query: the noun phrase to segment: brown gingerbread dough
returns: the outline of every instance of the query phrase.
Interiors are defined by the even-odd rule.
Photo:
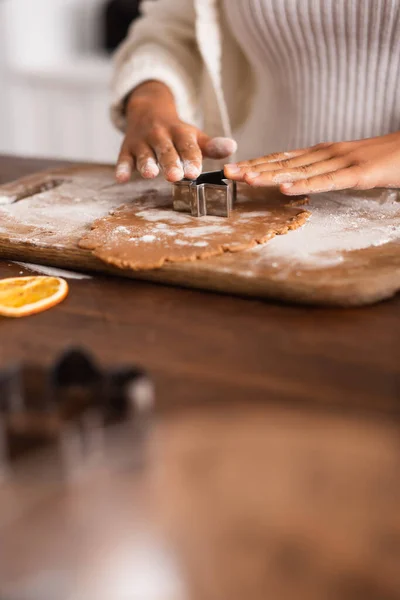
[[[108,216],[97,220],[93,225],[91,231],[80,240],[79,246],[93,251],[94,255],[105,262],[121,268],[136,270],[146,270],[159,268],[167,262],[178,262],[204,259],[227,252],[238,252],[266,242],[276,235],[284,234],[301,226],[308,217],[309,213],[295,205],[288,204],[288,199],[281,195],[271,194],[261,200],[239,196],[231,217],[225,218],[208,216],[199,218],[172,210],[171,196],[167,194],[162,195],[156,190],[149,190],[145,195],[132,203],[121,206]]]

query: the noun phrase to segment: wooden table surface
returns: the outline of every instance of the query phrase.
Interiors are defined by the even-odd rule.
[[[183,480],[176,473],[179,452],[192,452],[195,439],[198,454],[193,460],[193,477],[204,477],[205,465],[213,463],[212,448],[218,448],[222,478],[226,476],[225,499],[235,496],[232,516],[240,505],[242,492],[239,473],[248,487],[253,486],[255,497],[263,493],[269,480],[263,470],[268,467],[271,456],[264,463],[259,445],[252,456],[240,451],[240,443],[248,449],[255,440],[263,441],[262,422],[267,429],[276,418],[283,433],[278,445],[284,456],[284,441],[293,427],[293,414],[301,414],[301,429],[308,440],[312,438],[311,456],[331,454],[339,488],[350,474],[345,448],[355,438],[351,433],[358,422],[368,423],[367,428],[377,426],[382,441],[381,426],[389,432],[396,426],[400,401],[400,296],[375,306],[350,310],[312,308],[238,298],[121,279],[96,276],[89,279],[69,281],[70,293],[66,301],[48,312],[22,320],[0,319],[0,359],[3,364],[17,360],[52,360],[57,352],[70,345],[86,347],[102,361],[109,363],[134,362],[143,365],[155,378],[161,429],[169,440],[170,471],[169,490],[173,505],[180,505],[174,496]],[[357,582],[365,581],[359,595],[346,595],[340,587],[339,598],[400,598],[400,584],[396,569],[383,582],[377,577],[371,583],[371,570],[353,566],[357,571]],[[1,157],[0,162],[0,183],[55,165],[52,161]],[[364,455],[358,459],[351,453],[355,473],[360,473],[360,491],[373,457]],[[0,265],[0,277],[13,276],[25,271],[18,265],[3,261]],[[229,583],[221,583],[218,598],[235,598],[234,573]],[[395,519],[397,514],[392,505],[393,495],[388,491],[386,513]],[[392,470],[382,457],[382,477],[391,480]],[[221,414],[230,416],[231,432],[221,429]],[[249,590],[244,575],[237,587],[237,597]],[[256,597],[265,598],[268,586],[265,582],[258,585]],[[286,458],[282,462],[282,473],[293,471],[294,465]],[[348,437],[334,434],[335,426],[350,432]],[[202,493],[207,494],[205,479],[196,481]],[[335,439],[343,440],[336,461]],[[201,441],[202,428],[210,433],[206,443]],[[234,463],[240,465],[235,477],[229,478]],[[223,560],[220,572],[230,571]],[[235,519],[233,515],[229,526],[235,532]],[[204,523],[214,523],[207,512]],[[287,423],[281,410],[290,412]],[[324,424],[335,421],[336,425],[327,429]],[[369,595],[371,588],[380,591],[377,595]],[[240,440],[235,448],[236,433]],[[265,551],[259,547],[256,556]],[[333,434],[322,435],[325,430]]]
[[[304,402],[341,403],[347,406],[375,407],[382,410],[395,404],[400,392],[400,295],[389,301],[370,307],[349,310],[311,308],[237,298],[114,278],[97,277],[87,280],[70,280],[71,291],[68,299],[56,309],[22,321],[1,320],[0,327],[3,342],[0,349],[2,361],[41,356],[48,361],[67,344],[84,345],[105,361],[139,361],[155,375],[158,386],[160,403],[167,405],[178,402],[212,402],[219,399]],[[3,157],[0,161],[0,184],[51,165],[55,162]],[[1,277],[16,275],[21,271],[20,267],[3,261],[0,267]]]

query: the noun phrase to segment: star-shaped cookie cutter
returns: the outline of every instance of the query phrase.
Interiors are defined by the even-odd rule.
[[[230,180],[226,178],[223,171],[203,172],[196,180],[184,179],[173,184],[173,210],[181,212],[189,212],[193,216],[197,217],[209,215],[209,216],[230,217],[236,198],[236,182]]]

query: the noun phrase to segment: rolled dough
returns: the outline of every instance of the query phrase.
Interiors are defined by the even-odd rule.
[[[159,268],[167,262],[178,262],[199,260],[229,252],[236,252],[248,249],[301,226],[309,216],[308,212],[298,206],[288,203],[288,199],[279,194],[270,194],[262,199],[250,199],[240,194],[231,218],[225,218],[209,216],[198,218],[185,213],[179,213],[173,210],[171,196],[167,194],[162,195],[159,190],[151,190],[133,203],[123,205],[105,217],[98,220],[92,225],[92,230],[80,240],[79,246],[93,251],[94,255],[105,262],[121,268],[136,270],[146,270]]]

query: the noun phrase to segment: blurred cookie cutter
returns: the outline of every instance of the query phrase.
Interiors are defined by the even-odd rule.
[[[106,445],[111,456],[110,436],[118,428],[118,438],[125,446],[121,448],[123,461],[127,458],[139,464],[144,456],[144,446],[150,430],[155,398],[153,381],[144,369],[134,365],[122,365],[104,368],[85,350],[72,348],[65,351],[50,365],[22,363],[0,369],[0,485],[11,472],[17,459],[31,454],[34,459],[39,449],[43,450],[53,443],[53,458],[58,455],[61,459],[61,466],[69,469],[83,464],[93,446]],[[135,443],[135,453],[131,445]],[[26,460],[21,463],[26,466]]]
[[[203,172],[196,180],[192,180],[184,179],[173,184],[173,210],[180,212],[189,212],[193,217],[208,216],[230,217],[236,199],[237,189],[236,182],[226,178],[223,171]]]

